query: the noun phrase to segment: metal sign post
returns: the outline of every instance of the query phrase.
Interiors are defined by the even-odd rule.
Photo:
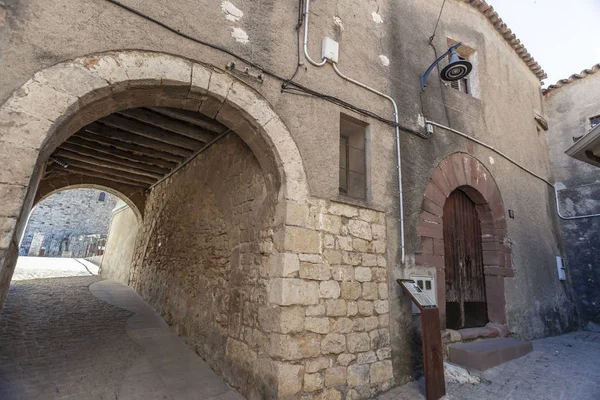
[[[403,290],[417,306],[421,312],[421,328],[425,383],[427,400],[437,400],[446,395],[445,386],[443,358],[439,315],[439,311],[434,302],[425,295],[420,287],[413,280],[399,279],[397,281]]]

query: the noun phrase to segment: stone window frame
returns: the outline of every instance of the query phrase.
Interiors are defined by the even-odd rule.
[[[440,312],[441,326],[445,328],[445,266],[443,232],[443,209],[445,201],[454,190],[460,189],[474,202],[481,223],[482,235],[484,270],[489,321],[498,324],[506,324],[505,305],[505,278],[514,277],[512,266],[512,249],[508,246],[506,218],[502,198],[498,187],[489,170],[476,158],[465,153],[453,153],[440,161],[434,170],[426,187],[416,233],[421,239],[420,250],[416,257],[417,264],[436,268],[436,286],[438,306]]]
[[[370,129],[370,125],[367,123],[343,113],[340,113],[340,127],[339,131],[340,137],[340,152],[339,156],[340,162],[339,168],[340,176],[340,184],[343,167],[341,166],[342,154],[341,144],[344,139],[347,141],[353,136],[360,135],[362,136],[363,146],[362,152],[364,168],[362,173],[364,189],[361,196],[351,195],[349,188],[344,194],[341,183],[339,186],[339,196],[343,199],[345,198],[350,200],[366,202],[369,197],[369,169],[368,165],[369,159],[368,152],[368,146]],[[360,132],[350,132],[343,129],[343,121],[360,128]],[[346,172],[350,171],[350,155],[346,152]],[[350,178],[347,176],[346,186],[350,186]],[[348,143],[346,148],[352,147]]]

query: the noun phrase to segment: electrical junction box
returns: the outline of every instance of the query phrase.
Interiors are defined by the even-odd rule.
[[[334,63],[338,63],[339,51],[339,43],[329,37],[325,37],[322,42],[322,58]]]
[[[559,280],[564,281],[566,280],[566,270],[563,264],[563,261],[561,257],[560,256],[556,256],[556,260],[558,273]]]
[[[410,279],[416,282],[417,285],[423,292],[433,303],[437,305],[435,281],[434,277],[428,276],[411,276]],[[416,305],[412,302],[412,311],[413,315],[420,314],[420,311]]]

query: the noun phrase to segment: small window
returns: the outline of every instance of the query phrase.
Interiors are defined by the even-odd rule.
[[[460,59],[469,61],[473,66],[473,68],[469,75],[457,81],[450,82],[451,87],[473,97],[479,98],[480,94],[479,83],[477,59],[477,52],[473,49],[464,44],[457,49],[457,54]],[[448,38],[447,41],[448,46],[456,45],[458,41]]]
[[[589,119],[591,127],[591,129],[592,129],[598,125],[600,124],[600,115],[598,115],[593,117],[592,117]]]
[[[105,201],[105,196],[106,196],[105,192],[101,192],[99,195],[99,196],[98,200],[102,202]]]
[[[367,126],[355,119],[342,115],[340,119],[340,141],[339,174],[339,193],[350,197],[366,199],[366,130]]]

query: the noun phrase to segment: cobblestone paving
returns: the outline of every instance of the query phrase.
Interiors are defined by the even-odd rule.
[[[515,400],[600,400],[600,333],[580,331],[560,336],[541,339],[534,341],[534,351],[523,357],[478,374],[484,381],[480,384],[467,384],[447,383],[447,399],[466,400],[500,399]],[[424,399],[422,385],[413,382],[394,389],[378,397],[376,400]]]
[[[143,350],[126,335],[125,324],[132,313],[110,305],[94,297],[88,290],[89,285],[102,279],[96,276],[28,280],[12,283],[4,308],[0,314],[0,400],[29,399],[49,400],[54,399],[116,399],[122,377]]]

